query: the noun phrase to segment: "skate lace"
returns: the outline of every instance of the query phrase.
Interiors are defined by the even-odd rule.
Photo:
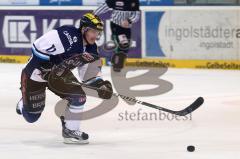
[[[73,131],[73,134],[79,136],[83,135],[82,134],[82,132],[80,131]]]

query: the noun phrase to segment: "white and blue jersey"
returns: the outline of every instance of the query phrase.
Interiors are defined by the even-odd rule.
[[[83,46],[83,38],[80,30],[72,26],[63,26],[58,28],[57,28],[48,32],[39,38],[33,43],[32,48],[32,56],[27,65],[25,69],[27,74],[32,80],[40,82],[47,82],[43,75],[48,72],[49,72],[54,65],[57,65],[70,58],[82,54],[87,53],[92,54],[94,58],[91,62],[98,60],[98,50],[96,44]],[[77,66],[73,66],[75,67],[82,66],[87,63],[82,63],[80,61]]]

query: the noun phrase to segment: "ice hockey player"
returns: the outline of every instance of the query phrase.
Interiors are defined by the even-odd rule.
[[[82,70],[81,78],[84,83],[98,88],[98,94],[101,99],[110,99],[112,95],[112,87],[110,82],[102,79],[100,72],[101,72],[101,64],[96,43],[95,42],[101,35],[103,28],[103,23],[99,17],[91,13],[87,13],[80,19],[80,27],[76,28],[73,26],[61,26],[46,33],[35,41],[32,46],[32,56],[22,72],[21,77],[21,86],[22,98],[18,103],[16,109],[17,113],[23,116],[27,122],[32,123],[36,122],[39,118],[45,107],[46,89],[47,88],[62,98],[68,100],[68,106],[64,113],[73,115],[82,111],[83,108],[86,101],[86,95],[80,85],[72,85],[71,82],[65,82],[68,81],[73,81],[78,82],[76,78],[71,71],[71,70],[79,66]],[[71,119],[71,115],[67,119],[65,115],[61,117],[62,127],[62,135],[64,139],[64,143],[69,143],[84,144],[88,143],[88,134],[80,130],[80,120],[76,119]]]

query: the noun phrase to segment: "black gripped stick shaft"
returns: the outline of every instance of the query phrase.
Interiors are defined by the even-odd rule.
[[[204,99],[203,97],[199,97],[191,104],[184,109],[179,111],[176,111],[172,110],[159,106],[153,104],[138,100],[134,98],[123,95],[117,93],[113,93],[113,96],[118,97],[120,97],[126,100],[140,104],[146,106],[163,111],[173,114],[181,116],[184,116],[190,113],[191,113],[197,109],[204,103]],[[77,82],[72,81],[70,84],[71,84],[79,85],[90,89],[97,90],[95,91],[99,90],[99,88],[91,86],[88,85],[83,83]]]

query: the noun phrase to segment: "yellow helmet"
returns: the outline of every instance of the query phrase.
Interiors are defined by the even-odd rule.
[[[88,13],[84,14],[80,21],[80,29],[82,29],[82,27],[87,27],[98,30],[99,31],[103,31],[104,27],[104,23],[102,21],[98,16],[93,14],[94,13]]]

